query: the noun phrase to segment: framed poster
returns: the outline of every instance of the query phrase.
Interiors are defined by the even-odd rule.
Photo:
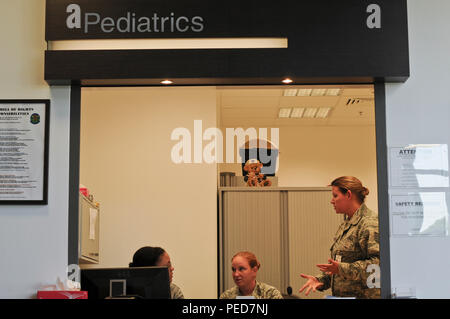
[[[50,100],[0,100],[0,205],[46,205],[48,192],[48,157]]]

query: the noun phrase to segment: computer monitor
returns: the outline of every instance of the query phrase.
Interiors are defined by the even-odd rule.
[[[170,285],[168,267],[132,267],[128,268],[107,268],[85,269],[81,270],[81,289],[88,292],[88,299],[122,298],[157,299],[170,299]]]

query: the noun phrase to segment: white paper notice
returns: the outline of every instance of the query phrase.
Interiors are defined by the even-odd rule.
[[[0,200],[43,200],[44,174],[45,129],[45,103],[37,104],[16,103],[14,104],[0,104]]]
[[[90,213],[89,232],[89,239],[94,240],[96,239],[96,226],[98,214],[98,210],[96,209],[90,208]]]
[[[448,215],[448,210],[446,198],[450,193],[440,192],[422,192],[418,193],[413,193],[398,195],[391,195],[390,207],[392,236],[416,236],[420,235],[435,236],[446,236],[448,233],[447,221]]]
[[[448,148],[446,144],[418,144],[405,147],[391,147],[389,156],[390,170],[390,187],[418,188],[430,188],[428,187],[442,188],[449,187],[449,175],[448,152]]]

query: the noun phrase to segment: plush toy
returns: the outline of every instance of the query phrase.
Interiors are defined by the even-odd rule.
[[[263,186],[261,187],[267,186],[271,186],[271,181],[267,179],[265,175],[260,173],[263,166],[264,165],[257,160],[255,159],[251,159],[246,162],[246,163],[244,167],[244,171],[246,171],[247,173],[243,180],[247,182],[247,186]]]

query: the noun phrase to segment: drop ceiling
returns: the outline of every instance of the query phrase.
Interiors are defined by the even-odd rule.
[[[375,124],[374,89],[372,85],[316,85],[312,86],[284,86],[232,87],[218,87],[219,124],[223,127],[270,127],[293,126],[369,126]],[[280,108],[324,108],[331,107],[327,118],[278,118]],[[288,94],[299,93],[303,88],[312,89],[340,89],[339,96],[284,96]]]

